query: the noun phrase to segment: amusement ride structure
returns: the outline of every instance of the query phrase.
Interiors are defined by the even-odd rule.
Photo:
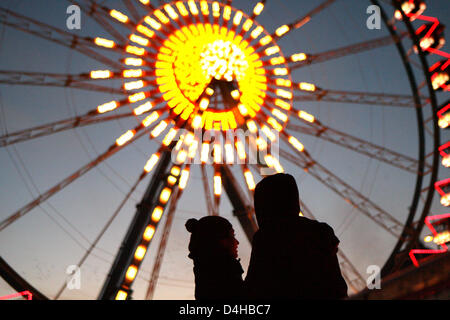
[[[123,119],[136,119],[136,125],[119,133],[102,153],[16,211],[0,216],[0,232],[32,213],[34,209],[107,160],[145,136],[158,145],[157,150],[149,156],[119,206],[88,247],[77,265],[81,267],[140,183],[148,177],[150,181],[122,240],[97,299],[131,299],[134,282],[156,232],[162,233],[145,299],[153,298],[178,201],[188,190],[189,179],[195,166],[200,167],[208,214],[218,215],[222,194],[226,194],[250,243],[257,226],[251,199],[256,183],[261,176],[285,171],[283,163],[298,167],[345,201],[358,213],[367,217],[374,228],[381,228],[397,240],[380,272],[384,277],[412,262],[418,266],[417,254],[447,252],[445,227],[438,238],[436,230],[425,241],[441,238],[432,249],[423,247],[422,236],[423,226],[437,220],[442,222],[450,216],[430,212],[434,197],[439,195],[443,206],[450,205],[450,179],[438,180],[439,167],[450,167],[450,143],[442,143],[441,133],[450,123],[450,102],[439,103],[437,95],[450,90],[450,55],[440,50],[445,43],[444,28],[436,18],[426,16],[427,3],[419,0],[367,1],[367,6],[375,6],[389,35],[317,53],[299,51],[287,55],[279,41],[289,37],[327,10],[332,10],[341,0],[321,0],[312,10],[300,14],[298,18],[268,31],[259,21],[268,4],[264,0],[253,4],[253,10],[247,13],[237,8],[232,1],[178,1],[122,0],[124,10],[112,7],[108,1],[68,0],[68,5],[76,6],[87,17],[98,23],[105,35],[87,37],[49,25],[6,8],[0,7],[0,24],[32,35],[44,41],[69,48],[92,59],[101,67],[74,74],[0,69],[0,85],[58,87],[103,93],[116,97],[74,117],[0,135],[0,149],[72,129]],[[364,194],[315,158],[301,136],[315,137],[414,175],[415,181],[407,215],[401,220]],[[325,89],[298,77],[296,71],[312,65],[388,46],[394,46],[398,52],[412,94],[407,95]],[[310,101],[392,107],[400,107],[414,116],[417,133],[417,155],[413,157],[363,139],[358,135],[335,129],[299,106]],[[366,287],[366,281],[341,249],[338,254],[343,274],[351,291],[355,293]],[[7,265],[8,256],[0,264],[3,278],[17,290],[42,298],[47,298]],[[302,215],[315,218],[305,203],[301,203]],[[63,284],[54,298],[58,299],[67,287]],[[238,178],[232,168],[238,167],[241,174]],[[208,179],[207,169],[213,171],[212,180]],[[165,225],[159,225],[165,215]]]

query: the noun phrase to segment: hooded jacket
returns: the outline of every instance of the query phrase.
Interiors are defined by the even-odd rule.
[[[286,174],[278,174],[264,179],[259,183],[255,190],[255,211],[260,229],[254,234],[250,263],[245,281],[245,285],[248,298],[255,299],[340,299],[347,297],[347,286],[341,274],[337,257],[337,253],[339,241],[330,225],[299,216],[300,211],[298,189],[293,177]]]

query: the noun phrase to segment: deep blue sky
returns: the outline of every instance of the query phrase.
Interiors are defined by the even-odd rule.
[[[0,255],[37,288],[50,297],[54,296],[66,279],[65,268],[77,263],[88,245],[96,236],[135,180],[149,157],[159,145],[144,138],[86,175],[0,233]],[[101,153],[122,133],[135,125],[135,119],[129,119],[77,129],[0,149],[0,201],[2,205],[0,221]],[[367,266],[375,264],[382,266],[396,240],[312,177],[297,168],[284,163],[286,170],[297,178],[302,198],[319,220],[329,223],[341,240],[341,247],[364,277]],[[298,138],[302,141],[313,157],[401,221],[406,220],[416,176],[318,139],[298,134]],[[417,133],[414,109],[320,102],[308,102],[295,105],[318,117],[325,125],[414,157],[417,153]],[[294,72],[294,80],[312,82],[324,89],[411,94],[406,75],[394,45],[304,68]],[[114,96],[71,89],[31,87],[0,85],[2,134],[82,114],[102,103],[112,100]],[[279,42],[285,55],[297,52],[317,53],[387,35],[388,31],[384,25],[381,30],[367,30],[366,25],[368,0],[337,0],[330,8],[316,16],[306,25]],[[187,218],[205,216],[206,210],[199,170],[195,168],[176,215],[155,298],[160,299],[193,299],[192,263],[187,257],[188,234],[183,227]],[[103,68],[101,64],[66,48],[2,26],[0,42],[0,69],[68,73],[80,73]],[[134,206],[142,196],[149,178],[147,178],[124,208],[95,251],[82,268],[82,290],[65,291],[63,299],[91,299],[96,297],[135,210]],[[65,30],[67,1],[58,0],[2,0],[0,5]],[[270,33],[278,26],[295,20],[315,7],[319,1],[269,1],[259,20]],[[146,291],[160,234],[157,234],[134,286],[134,298],[142,299]],[[245,271],[248,264],[250,246],[232,212],[228,199],[223,196],[220,212],[234,224],[240,245],[239,253]],[[432,0],[425,14],[438,17],[445,25],[450,25],[449,4],[447,0]],[[99,25],[82,15],[82,29],[76,34],[86,36],[108,36]],[[256,1],[234,1],[234,6],[249,13]],[[121,0],[102,1],[110,7],[124,10]],[[438,214],[444,212],[436,196],[431,212]],[[0,279],[0,295],[11,293],[11,289]],[[441,103],[449,97],[442,94],[437,97]],[[449,175],[441,168],[441,178]],[[448,141],[448,135],[442,135],[442,141]],[[437,60],[429,57],[430,64]],[[442,50],[449,51],[447,44]]]

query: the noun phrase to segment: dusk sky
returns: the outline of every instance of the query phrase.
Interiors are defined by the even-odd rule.
[[[49,298],[53,298],[67,279],[66,268],[78,262],[138,177],[151,154],[158,150],[160,143],[144,137],[101,164],[14,223],[0,233],[0,254],[17,272]],[[136,126],[136,119],[128,118],[79,128],[0,148],[0,222],[4,219],[105,151],[123,132]],[[281,159],[286,172],[294,175],[299,186],[300,196],[318,220],[330,224],[341,241],[340,248],[365,279],[367,266],[374,265],[383,266],[397,240],[320,182],[299,168]],[[413,174],[317,138],[299,133],[295,133],[313,158],[400,221],[406,221],[417,177]],[[296,102],[295,107],[313,114],[325,125],[417,159],[418,149],[417,126],[414,108],[320,102]],[[294,71],[292,77],[295,82],[311,82],[324,89],[412,95],[405,70],[395,46],[391,45],[358,54],[311,65]],[[83,114],[103,103],[116,99],[115,95],[75,89],[0,84],[0,135]],[[278,42],[285,56],[300,52],[315,54],[388,35],[388,29],[382,23],[381,30],[370,30],[366,27],[368,0],[338,0],[313,19]],[[192,260],[187,257],[189,236],[184,226],[187,219],[204,217],[207,213],[199,165],[193,165],[189,184],[178,204],[154,299],[194,299],[194,280]],[[107,68],[99,62],[67,48],[1,24],[0,29],[0,70],[77,74]],[[65,290],[60,299],[96,299],[131,220],[150,180],[150,175],[138,187],[81,269],[81,289]],[[67,31],[66,25],[68,0],[1,0],[0,6]],[[294,21],[314,8],[322,1],[293,0],[269,1],[258,20],[270,34],[279,26]],[[143,299],[147,290],[164,221],[163,217],[133,287],[133,299]],[[238,221],[233,215],[227,196],[223,193],[219,213],[231,221],[236,232],[243,269],[247,270],[251,247]],[[444,25],[450,26],[449,0],[430,0],[424,15],[438,17]],[[82,13],[81,30],[69,31],[81,36],[110,36],[95,22]],[[249,14],[257,1],[235,0],[233,6]],[[128,12],[120,0],[96,0],[112,8]],[[430,214],[446,213],[436,192]],[[14,293],[12,289],[0,278],[0,296]],[[231,168],[245,190],[245,184],[238,166]],[[439,179],[448,178],[448,170],[440,166]],[[122,81],[111,81],[103,83],[119,89]],[[420,69],[414,68],[420,85],[424,79]],[[438,103],[448,100],[448,95],[438,93]],[[431,152],[431,136],[427,134],[427,153]],[[448,133],[441,132],[441,143],[448,141]],[[101,51],[118,61],[121,56]],[[431,116],[428,107],[424,112],[426,120]],[[208,168],[211,188],[213,170]],[[388,14],[392,17],[392,8],[385,5]],[[411,49],[411,60],[419,61]],[[441,50],[449,52],[450,47],[447,43]],[[428,57],[430,65],[439,59]],[[290,122],[300,124],[292,114]],[[398,23],[400,29],[405,30],[403,23]],[[429,96],[424,88],[421,94]]]

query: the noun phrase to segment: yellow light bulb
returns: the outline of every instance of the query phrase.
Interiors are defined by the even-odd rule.
[[[175,137],[177,133],[177,130],[173,128],[171,128],[164,138],[162,142],[165,146],[169,146],[171,144]]]
[[[204,143],[202,144],[201,155],[201,162],[203,163],[207,163],[209,158],[209,145],[208,143]]]
[[[157,206],[153,211],[151,217],[154,222],[159,222],[160,218],[161,219],[163,212],[163,208],[161,206]]]
[[[126,300],[126,299],[128,295],[125,291],[121,290],[119,290],[115,298],[115,300]]]
[[[148,127],[149,126],[159,118],[159,113],[156,111],[153,112],[153,113],[148,116],[142,121],[142,124],[144,127]]]
[[[134,46],[128,45],[127,47],[126,45],[125,51],[128,53],[140,56],[142,56],[146,53],[145,49]]]
[[[257,127],[254,121],[252,120],[251,120],[247,122],[247,127],[251,133],[256,133],[257,131]]]
[[[289,143],[296,149],[300,152],[303,152],[304,150],[304,145],[294,137],[292,136],[291,135],[288,139]]]
[[[293,54],[290,59],[292,60],[290,61],[296,62],[303,61],[307,59],[307,55],[304,53],[296,53],[298,54]]]
[[[93,79],[106,79],[112,77],[113,73],[111,71],[107,70],[97,70],[95,71],[91,71],[90,76]]]
[[[129,18],[124,14],[114,9],[110,11],[110,15],[117,20],[123,23],[127,23],[129,20]]]
[[[152,18],[148,16],[146,17],[145,17],[144,21],[150,26],[154,29],[157,30],[161,29],[161,24],[157,22],[157,21]]]
[[[135,130],[129,130],[122,135],[116,140],[116,144],[117,146],[121,146],[123,145],[132,139],[136,132]]]
[[[214,185],[214,195],[216,196],[220,196],[222,191],[222,182],[220,174],[215,174],[213,179]]]
[[[122,72],[124,78],[138,78],[143,76],[143,71],[140,69],[131,69],[129,70],[124,70],[123,73]]]
[[[136,81],[130,82],[127,83],[124,83],[124,89],[128,91],[139,89],[145,86],[145,85],[144,81],[140,80]]]
[[[240,24],[243,16],[243,12],[241,11],[237,11],[235,14],[233,21],[233,24],[236,25],[236,26]]]
[[[277,32],[275,32],[278,37],[280,37],[287,33],[290,29],[289,26],[285,25],[284,25],[280,27],[275,31]]]
[[[171,189],[166,187],[166,188],[163,189],[160,195],[159,200],[162,204],[166,204],[168,201],[170,197],[172,192]]]
[[[264,8],[264,3],[260,2],[258,2],[255,6],[253,10],[253,14],[256,16],[260,15]]]
[[[315,121],[315,117],[312,115],[304,111],[300,110],[298,113],[299,118],[300,118],[308,122],[313,123]]]
[[[314,91],[316,90],[316,86],[314,84],[303,82],[302,82],[298,84],[299,88],[300,89],[306,91]]]
[[[245,160],[246,158],[246,153],[244,145],[242,142],[243,141],[237,140],[239,141],[236,141],[235,145],[238,157],[241,161]]]
[[[119,103],[115,101],[111,101],[111,102],[106,103],[99,106],[97,108],[98,113],[105,113],[111,111],[115,109],[119,106]]]
[[[114,48],[116,45],[114,41],[98,37],[94,39],[94,41],[96,45],[108,48]]]
[[[164,131],[168,124],[166,121],[162,121],[152,130],[151,135],[152,138],[156,138],[158,136]]]
[[[254,190],[256,186],[252,173],[251,174],[250,170],[246,169],[244,172],[244,176],[249,190]]]
[[[136,115],[140,115],[149,111],[153,108],[153,106],[150,101],[147,102],[137,107],[133,110],[133,113]]]
[[[131,66],[138,67],[143,65],[145,61],[140,58],[125,58],[125,61],[124,61],[127,66]]]
[[[138,269],[137,268],[136,266],[132,265],[130,265],[126,273],[126,280],[130,281],[130,282],[134,280],[137,274]]]
[[[141,245],[139,245],[136,250],[135,253],[134,258],[139,261],[141,261],[144,257],[146,253],[147,250],[145,246]]]
[[[147,226],[145,230],[143,235],[143,239],[146,241],[150,241],[152,238],[155,232],[155,228],[153,226],[149,225],[150,226]]]
[[[188,169],[184,169],[181,174],[179,182],[179,187],[182,191],[187,185],[187,184],[189,177],[189,171]]]
[[[148,46],[149,42],[149,40],[134,34],[131,34],[129,38],[131,41],[143,46]]]
[[[148,173],[152,170],[158,161],[160,156],[159,153],[156,153],[152,155],[147,162],[144,168],[144,171]]]

